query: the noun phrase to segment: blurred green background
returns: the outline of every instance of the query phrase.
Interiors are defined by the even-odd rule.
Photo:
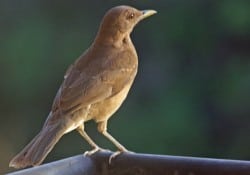
[[[109,132],[129,149],[136,152],[147,153],[239,159],[250,160],[250,5],[249,1],[237,0],[217,1],[193,0],[189,1],[181,0],[146,0],[142,1],[116,0],[22,0],[0,0],[0,73],[1,77],[0,94],[0,151],[0,172],[7,172],[12,170],[8,168],[8,161],[17,153],[36,135],[41,128],[49,112],[54,97],[62,81],[65,70],[92,42],[104,13],[113,6],[124,4],[131,5],[140,9],[156,9],[159,13],[138,24],[132,35],[132,39],[137,49],[139,57],[139,73],[127,99],[120,109],[109,121]],[[81,138],[77,132],[71,132],[63,137],[49,155],[45,162],[51,161],[79,154],[90,149],[89,145]],[[116,150],[107,140],[96,131],[96,126],[92,121],[85,125],[88,132],[98,144],[105,148]]]

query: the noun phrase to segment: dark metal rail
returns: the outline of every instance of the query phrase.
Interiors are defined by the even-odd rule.
[[[111,153],[107,152],[99,152],[90,157],[85,157],[81,155],[76,156],[57,161],[39,166],[10,173],[7,175],[250,175],[250,161],[231,160],[221,159],[199,158],[192,157],[170,156],[161,155],[139,154],[122,154],[113,159],[110,165],[108,162],[108,160]]]

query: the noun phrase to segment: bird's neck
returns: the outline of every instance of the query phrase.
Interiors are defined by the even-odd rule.
[[[117,48],[123,47],[127,45],[133,45],[131,40],[130,37],[130,32],[123,33],[119,31],[114,32],[109,30],[105,31],[99,31],[95,39],[94,43],[98,45],[98,46],[100,45],[111,46]]]

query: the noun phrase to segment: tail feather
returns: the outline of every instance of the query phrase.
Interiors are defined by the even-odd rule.
[[[62,136],[64,133],[64,129],[59,125],[55,125],[57,126],[49,126],[44,127],[26,147],[10,161],[9,165],[10,167],[19,168],[24,168],[28,166],[35,166],[41,164],[48,154],[52,149],[54,146]]]

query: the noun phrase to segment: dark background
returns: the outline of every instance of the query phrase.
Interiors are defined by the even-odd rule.
[[[140,9],[157,9],[158,14],[147,19],[139,24],[131,35],[137,49],[139,57],[139,72],[133,87],[130,92],[127,99],[120,109],[109,121],[109,132],[129,149],[136,152],[146,153],[238,159],[250,160],[250,22],[250,1],[237,0],[218,1],[192,0],[156,0],[133,1],[103,0],[0,0],[0,7],[0,114],[0,153],[0,172],[9,172],[8,161],[17,153],[33,138],[40,129],[48,114],[55,94],[62,81],[65,70],[92,42],[104,13],[113,6],[124,4],[131,5]],[[75,131],[63,137],[49,155],[45,162],[56,160],[82,153],[91,148]],[[88,132],[98,144],[105,148],[116,150],[111,143],[98,134],[94,123],[90,122],[85,126]]]

